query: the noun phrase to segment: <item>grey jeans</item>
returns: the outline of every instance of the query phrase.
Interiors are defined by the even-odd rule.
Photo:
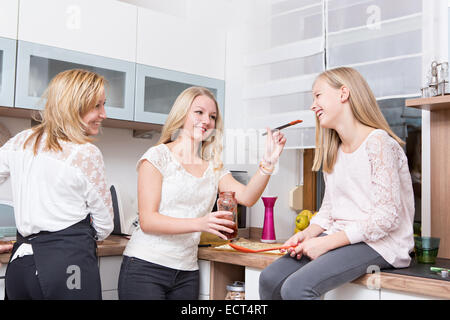
[[[373,249],[363,242],[345,246],[332,250],[313,260],[304,255],[298,260],[287,254],[275,261],[265,269],[261,273],[259,281],[259,290],[260,298],[264,300],[280,299],[289,300],[305,300],[318,299],[328,291],[338,287],[343,284],[350,282],[367,273],[368,266],[377,266],[381,269],[392,268],[392,266],[387,262]]]

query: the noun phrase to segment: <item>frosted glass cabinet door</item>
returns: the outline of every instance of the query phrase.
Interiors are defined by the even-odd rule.
[[[216,79],[175,71],[145,65],[137,64],[136,73],[135,121],[148,122],[163,125],[171,108],[178,95],[187,88],[193,86],[201,86],[210,89],[216,97],[222,116],[224,111],[224,81]]]
[[[133,120],[134,106],[134,96],[135,64],[130,62],[58,48],[36,44],[31,42],[19,41],[18,46],[17,69],[16,102],[17,107],[42,110],[45,106],[45,102],[40,100],[49,83],[54,76],[63,71],[77,68],[84,69],[95,72],[105,77],[108,83],[106,87],[106,109],[107,117],[116,119],[127,120]]]
[[[16,45],[16,41],[11,39],[1,38],[0,36],[0,106],[9,107],[14,107],[14,85],[15,63]]]

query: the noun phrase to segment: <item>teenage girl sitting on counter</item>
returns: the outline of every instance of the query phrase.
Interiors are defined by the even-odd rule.
[[[316,113],[316,148],[313,170],[323,169],[325,182],[325,194],[320,210],[312,219],[308,228],[295,234],[284,244],[293,246],[288,253],[263,270],[260,277],[260,299],[318,299],[326,292],[365,274],[369,266],[377,266],[381,269],[409,267],[410,253],[414,246],[413,233],[414,200],[411,178],[405,153],[401,147],[404,143],[393,133],[378,107],[375,97],[364,78],[355,69],[342,67],[323,72],[313,84],[313,102],[311,109]]]

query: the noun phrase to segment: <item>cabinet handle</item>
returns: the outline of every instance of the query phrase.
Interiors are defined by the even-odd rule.
[[[5,276],[0,276],[0,280],[4,280],[5,278]]]

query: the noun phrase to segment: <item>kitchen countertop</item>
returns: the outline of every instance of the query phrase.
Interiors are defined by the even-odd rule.
[[[426,295],[446,299],[450,299],[450,278],[443,279],[438,275],[430,272],[430,266],[446,267],[450,266],[450,259],[438,259],[436,265],[420,264],[413,262],[409,268],[386,270],[380,271],[380,287],[385,289],[396,290],[414,294]],[[209,247],[200,247],[198,253],[198,258],[200,259],[221,262],[262,269],[266,267],[282,255],[258,253],[247,253],[227,251],[222,251]],[[351,282],[368,287],[374,286],[374,279],[372,274],[367,274]]]
[[[106,239],[102,241],[97,241],[97,254],[99,257],[106,256],[113,256],[122,255],[127,243],[128,243],[128,239],[122,236],[112,235]],[[11,253],[4,253],[0,255],[0,263],[7,264],[10,258]]]
[[[412,263],[411,267],[402,269],[385,270],[380,273],[380,282],[381,288],[437,297],[441,298],[450,299],[450,278],[443,279],[438,275],[430,273],[429,268],[432,265],[425,265]],[[282,255],[262,253],[245,253],[230,251],[220,251],[211,247],[200,247],[198,251],[198,258],[200,259],[237,265],[262,269],[266,267]],[[113,235],[98,243],[97,253],[99,257],[106,256],[113,256],[122,255],[128,240],[127,238],[120,236]],[[372,275],[368,274],[353,281],[354,283],[366,286],[373,283]],[[450,266],[450,259],[438,259],[436,265],[442,267]],[[0,254],[0,263],[8,263],[10,255],[9,253]]]

